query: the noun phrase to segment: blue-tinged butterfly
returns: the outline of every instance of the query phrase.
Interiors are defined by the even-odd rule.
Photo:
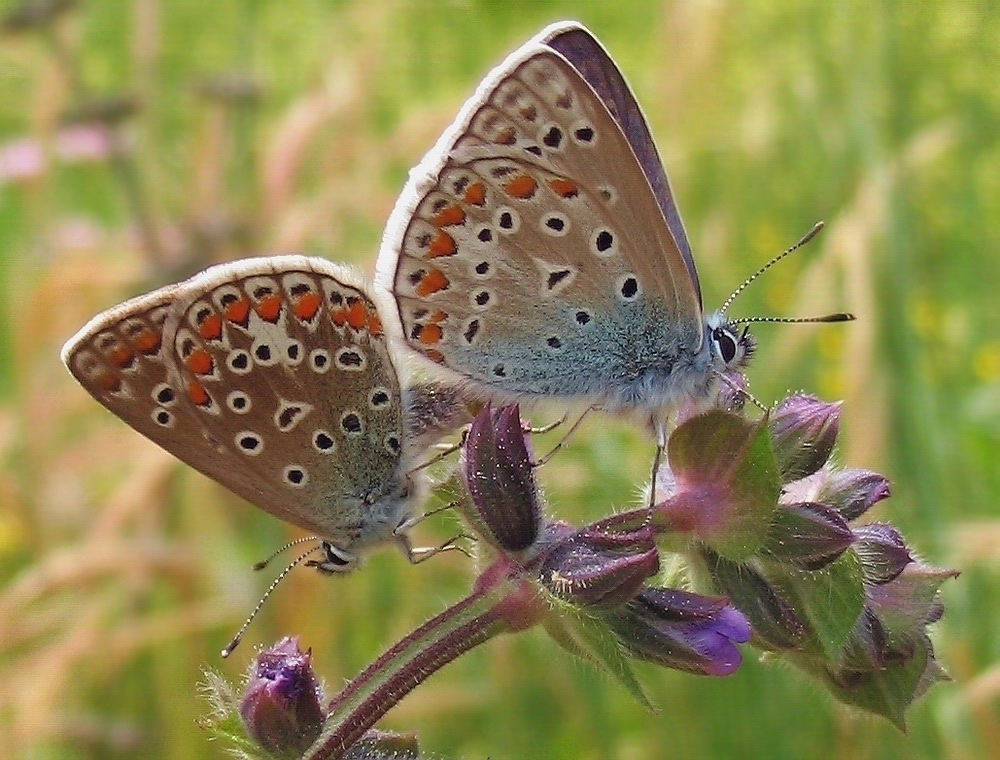
[[[484,395],[518,399],[556,398],[584,401],[608,410],[639,410],[651,419],[662,449],[669,416],[682,402],[711,400],[719,378],[746,365],[755,344],[742,320],[729,320],[723,309],[705,316],[691,249],[663,167],[640,108],[615,63],[589,31],[574,22],[563,22],[549,27],[513,53],[488,75],[432,150],[414,170],[388,224],[378,262],[377,286],[392,293],[396,307],[392,327],[410,348]],[[830,315],[822,321],[850,320],[851,315]]]

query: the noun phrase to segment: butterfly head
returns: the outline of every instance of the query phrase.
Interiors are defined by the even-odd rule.
[[[756,347],[756,341],[745,324],[741,329],[739,324],[729,321],[722,312],[716,312],[707,319],[707,336],[710,348],[712,365],[720,373],[742,369],[747,366]]]

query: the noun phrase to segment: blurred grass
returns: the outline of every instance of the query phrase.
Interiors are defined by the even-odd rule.
[[[302,250],[371,269],[382,226],[405,177],[490,67],[549,21],[571,16],[588,24],[620,62],[646,111],[684,212],[708,305],[717,304],[747,273],[824,217],[830,226],[819,240],[741,296],[737,313],[797,314],[850,308],[861,320],[844,328],[763,327],[751,381],[762,400],[799,387],[845,401],[840,459],[890,474],[895,494],[873,517],[895,521],[929,561],[965,572],[945,589],[947,611],[934,640],[956,683],[938,686],[910,712],[908,735],[839,707],[796,673],[751,661],[733,678],[713,682],[648,668],[642,672],[663,713],[647,715],[616,686],[561,653],[537,631],[494,642],[435,676],[387,718],[386,727],[419,731],[424,748],[446,758],[677,758],[733,757],[974,758],[1000,755],[1000,588],[998,581],[1000,450],[1000,130],[1000,13],[991,2],[702,3],[502,2],[230,2],[89,0],[43,32],[0,36],[0,146],[27,136],[45,148],[47,165],[33,176],[0,184],[0,454],[0,579],[0,746],[13,757],[217,757],[196,719],[208,710],[195,690],[204,666],[238,677],[253,644],[297,632],[332,689],[349,678],[390,642],[464,593],[471,575],[464,559],[446,556],[415,569],[387,551],[350,579],[293,573],[252,628],[242,651],[223,664],[216,655],[268,582],[247,569],[294,533],[178,464],[103,411],[73,383],[58,361],[59,345],[98,310],[211,263],[260,252]],[[595,420],[542,475],[555,514],[576,522],[632,500],[648,466],[649,445],[620,426]],[[127,169],[137,177],[156,243],[144,238],[118,169],[106,162],[60,162],[51,151],[63,117],[87,97],[134,97],[139,112],[122,125]],[[446,517],[420,529],[425,540],[448,538],[454,527]]]

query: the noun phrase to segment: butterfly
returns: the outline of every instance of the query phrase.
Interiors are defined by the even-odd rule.
[[[426,385],[403,390],[375,302],[351,270],[314,257],[278,256],[215,265],[186,281],[139,296],[96,316],[65,344],[61,356],[72,374],[94,398],[122,420],[178,458],[274,516],[320,535],[323,559],[309,563],[328,573],[352,570],[361,553],[382,543],[395,542],[414,563],[450,547],[413,548],[406,534],[423,491],[412,466],[431,439],[466,422],[460,400],[444,386]]]
[[[549,26],[491,71],[435,146],[415,168],[391,216],[379,255],[376,286],[392,293],[391,328],[414,352],[484,395],[518,400],[552,398],[582,401],[611,411],[640,410],[653,423],[661,453],[670,416],[681,403],[710,401],[719,379],[746,366],[756,346],[748,328],[725,316],[727,306],[706,316],[690,245],[665,172],[643,114],[617,66],[589,30],[571,21]]]

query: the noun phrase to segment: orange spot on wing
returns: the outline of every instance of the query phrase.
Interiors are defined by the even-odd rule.
[[[420,280],[415,289],[416,293],[421,297],[425,297],[434,293],[445,289],[449,287],[450,283],[446,276],[438,269],[430,268]]]
[[[307,321],[312,320],[319,309],[322,302],[322,298],[318,293],[312,292],[307,292],[298,298],[293,305],[293,312],[298,319]]]
[[[516,140],[516,134],[513,127],[509,127],[501,130],[494,139],[494,143],[502,145],[513,145]]]
[[[441,310],[437,310],[429,317],[428,322],[431,324],[437,325],[444,321],[448,318],[448,314]]]
[[[481,206],[485,205],[485,186],[480,182],[476,182],[468,187],[463,198],[463,202],[470,205]]]
[[[145,355],[150,355],[156,353],[159,349],[161,345],[161,333],[148,329],[137,335],[133,342],[133,344],[136,350]]]
[[[222,335],[222,328],[223,326],[221,314],[213,313],[204,318],[198,326],[199,335],[206,340],[219,340]]]
[[[425,345],[432,345],[437,343],[443,338],[443,330],[438,324],[427,324],[422,326],[418,334],[418,338],[419,342]]]
[[[189,398],[191,402],[198,406],[206,406],[211,404],[211,398],[203,386],[195,380],[191,380],[188,385],[187,392]]]
[[[445,358],[443,354],[439,351],[435,349],[428,348],[423,350],[424,355],[428,358],[437,363],[441,364],[445,364]]]
[[[530,199],[535,193],[537,189],[537,182],[530,175],[522,173],[514,177],[504,184],[504,188],[508,194],[519,199]]]
[[[211,355],[203,349],[197,349],[188,356],[185,362],[186,367],[193,373],[199,375],[207,375],[211,373],[213,369],[213,361]]]
[[[277,321],[280,313],[283,298],[280,293],[275,293],[263,297],[255,306],[254,309],[262,319],[273,323]]]
[[[383,330],[381,322],[377,314],[370,312],[368,315],[367,329],[370,334],[375,337],[381,336]]]
[[[347,323],[353,328],[359,330],[366,326],[367,320],[368,312],[363,302],[359,300],[351,304],[347,313]]]
[[[114,392],[120,390],[122,385],[122,379],[120,375],[117,371],[108,370],[95,379],[95,383],[102,391],[109,392]]]
[[[110,352],[107,357],[110,362],[121,369],[129,367],[134,359],[134,352],[128,346],[121,344],[117,344]]]
[[[578,186],[573,182],[564,178],[552,178],[548,183],[552,190],[558,195],[564,198],[572,198],[577,196],[579,192]]]
[[[437,235],[431,242],[429,246],[429,258],[454,255],[457,251],[457,247],[454,239],[450,235],[440,230]]]
[[[346,324],[348,312],[344,306],[330,311],[330,319],[336,326],[341,327]]]
[[[433,224],[438,227],[441,227],[464,224],[466,217],[465,213],[459,205],[455,204],[451,204],[440,210],[433,218]]]
[[[225,307],[225,318],[232,323],[242,326],[246,326],[248,322],[250,305],[248,299],[244,298],[240,298]]]

